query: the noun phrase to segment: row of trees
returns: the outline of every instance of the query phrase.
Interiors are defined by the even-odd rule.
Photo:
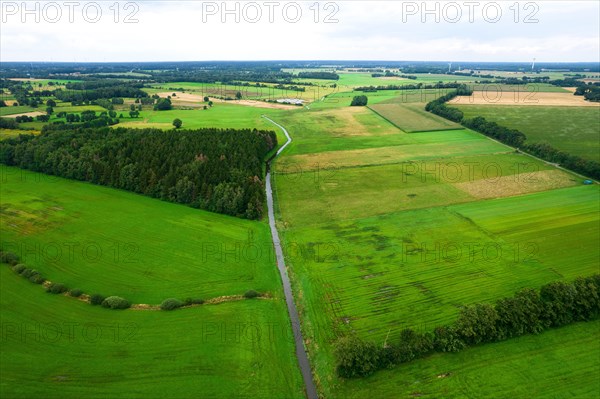
[[[168,201],[176,202],[211,211],[255,220],[262,216],[265,197],[263,182],[261,178],[263,160],[267,153],[277,145],[276,134],[271,131],[220,129],[207,128],[198,130],[164,131],[153,129],[140,130],[136,129],[83,128],[66,125],[47,125],[40,136],[24,135],[0,141],[0,163],[59,176],[127,190]]]
[[[465,85],[461,83],[456,89],[451,91],[445,95],[433,101],[429,102],[426,106],[426,111],[434,113],[447,119],[451,120],[455,122],[460,122],[464,117],[463,112],[459,110],[454,108],[450,108],[445,105],[446,102],[451,100],[457,96],[468,96],[472,94],[472,90]]]
[[[318,71],[309,71],[307,72],[299,72],[297,76],[298,78],[311,79],[337,80],[339,80],[339,76],[338,74],[334,72]]]
[[[479,116],[471,119],[464,119],[464,115],[459,109],[448,107],[444,104],[453,98],[457,95],[468,95],[469,90],[458,89],[429,103],[428,102],[425,109],[430,112],[461,124],[466,127],[476,131],[501,142],[514,147],[552,163],[556,163],[568,169],[597,180],[600,179],[600,163],[582,158],[559,150],[546,143],[527,143],[527,138],[525,134],[518,130],[499,125],[494,122],[488,121],[483,117]]]
[[[417,332],[411,329],[406,329],[401,332],[398,341],[378,345],[374,343],[364,341],[355,336],[344,337],[336,344],[337,372],[341,377],[348,378],[366,376],[378,370],[392,367],[435,352],[456,352],[473,345],[499,341],[528,334],[538,334],[549,328],[564,326],[573,322],[594,320],[600,318],[600,274],[584,278],[579,278],[572,282],[553,282],[545,285],[538,291],[526,288],[518,292],[513,296],[500,299],[494,305],[484,303],[467,306],[462,308],[456,321],[452,325],[437,327],[431,332]]]
[[[354,91],[371,92],[391,90],[397,91],[400,90],[409,90],[432,89],[456,89],[464,87],[467,85],[456,82],[442,83],[444,82],[440,82],[433,84],[426,84],[420,83],[404,85],[390,85],[368,86],[355,87]]]

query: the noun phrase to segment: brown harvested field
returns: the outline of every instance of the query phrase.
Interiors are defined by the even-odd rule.
[[[174,102],[195,102],[193,103],[203,102],[204,96],[197,94],[193,94],[185,92],[180,92],[177,91],[173,92],[165,92],[157,93],[158,96],[164,98],[171,96],[171,100]],[[177,96],[173,96],[174,93]]]
[[[476,91],[470,96],[459,96],[450,101],[449,104],[472,105],[508,105],[539,106],[571,106],[600,107],[600,103],[596,103],[585,101],[583,96],[576,96],[570,93],[539,92],[535,93],[509,92]]]
[[[205,105],[204,100],[204,95],[196,94],[185,92],[171,91],[173,92],[165,92],[157,93],[158,96],[165,98],[171,96],[172,103],[175,105],[201,107]],[[272,103],[256,100],[225,100],[209,97],[215,103],[225,103],[262,108],[275,109],[296,109],[301,108],[296,106],[277,103]],[[172,96],[175,92],[176,96]]]
[[[26,116],[35,117],[41,115],[46,115],[46,113],[45,112],[35,111],[31,111],[33,112],[29,112],[17,114],[6,115],[3,117],[10,118],[15,118],[21,116]]]
[[[553,169],[521,174],[500,177],[492,179],[485,179],[452,184],[457,188],[466,193],[478,199],[488,199],[519,195],[542,191],[567,187],[578,185],[577,180],[571,175],[560,170]]]

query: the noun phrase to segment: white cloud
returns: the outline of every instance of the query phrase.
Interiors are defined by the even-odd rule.
[[[124,9],[126,2],[121,2],[118,17],[112,7],[113,2],[102,2],[102,17],[98,23],[87,23],[81,11],[88,2],[82,1],[74,14],[74,23],[69,23],[67,10],[61,1],[55,2],[63,7],[63,18],[55,24],[45,22],[35,23],[33,15],[26,15],[28,21],[21,23],[22,10],[11,16],[6,4],[11,3],[20,7],[21,2],[2,2],[3,18],[0,41],[0,60],[5,61],[116,61],[286,59],[335,59],[528,61],[533,57],[547,61],[600,61],[600,42],[598,38],[600,2],[537,1],[537,8],[525,8],[526,2],[519,2],[519,22],[515,24],[514,2],[501,2],[502,16],[497,23],[486,22],[483,12],[485,2],[475,9],[473,23],[469,22],[468,9],[462,1],[455,2],[463,13],[459,23],[447,22],[456,14],[442,12],[449,2],[428,3],[427,9],[440,9],[440,23],[434,22],[435,15],[426,14],[421,2],[366,1],[338,1],[337,23],[327,24],[322,20],[336,8],[324,9],[325,1],[319,2],[318,24],[313,21],[315,17],[314,1],[301,3],[302,16],[296,24],[288,21],[295,16],[293,2],[283,1],[271,9],[263,1],[256,1],[263,15],[258,23],[245,23],[243,12],[250,18],[254,17],[256,8],[245,2],[238,2],[240,22],[236,24],[234,15],[224,15],[221,2],[182,1],[178,2],[137,2],[139,9],[134,16],[139,23],[123,23],[124,18],[135,9]],[[539,23],[523,23],[523,19],[534,11]],[[268,22],[269,10],[274,10],[274,23]],[[233,9],[236,2],[227,2],[227,8]],[[90,10],[88,20],[96,14]],[[287,19],[283,11],[286,6],[288,10]],[[40,11],[47,3],[41,2]],[[486,17],[493,17],[491,10]]]

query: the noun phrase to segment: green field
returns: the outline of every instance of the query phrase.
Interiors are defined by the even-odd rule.
[[[600,273],[600,185],[584,185],[581,177],[423,110],[426,103],[446,93],[448,89],[369,91],[367,107],[349,107],[357,86],[474,81],[472,77],[421,73],[416,80],[373,78],[370,73],[340,72],[340,80],[299,79],[313,84],[303,93],[267,88],[184,82],[157,83],[145,89],[149,94],[178,92],[171,111],[155,111],[147,104],[136,119],[129,116],[130,97],[115,110],[124,116],[115,127],[173,129],[173,119],[182,119],[184,130],[206,127],[276,130],[280,147],[286,136],[263,115],[286,127],[294,140],[271,165],[276,222],[317,388],[322,398],[408,397],[447,398],[589,398],[600,393],[600,321],[581,323],[497,343],[475,346],[458,353],[437,353],[364,378],[344,380],[336,376],[334,350],[337,339],[353,334],[377,345],[397,341],[405,327],[424,332],[453,322],[464,305],[498,300],[526,287],[536,289],[549,282]],[[20,254],[22,261],[48,279],[89,294],[120,295],[138,306],[120,312],[93,306],[65,295],[52,295],[15,274],[7,265],[0,265],[0,324],[2,328],[0,398],[154,397],[177,398],[298,398],[305,397],[268,221],[251,221],[208,212],[123,191],[0,165],[0,248]],[[468,119],[478,115],[524,132],[531,143],[545,141],[562,150],[600,161],[600,109],[592,107],[536,107],[458,105]],[[269,108],[218,101],[205,111],[202,97],[233,97],[239,89],[244,100],[300,97],[307,101],[304,107]],[[155,308],[164,298],[202,298],[210,303],[167,312]],[[54,112],[106,111],[98,105],[79,106],[59,102]],[[241,297],[248,289],[267,294],[254,301]],[[0,140],[28,132],[2,128]],[[40,110],[44,108],[0,107],[1,112]],[[563,88],[539,84],[539,92],[562,92]],[[44,124],[38,121],[20,125],[41,130]]]
[[[230,128],[256,128],[273,130],[273,126],[263,119],[261,116],[271,114],[277,110],[231,104],[217,103],[211,108],[206,110],[200,109],[178,109],[163,111],[143,110],[138,118],[131,118],[125,113],[127,117],[122,119],[120,124],[116,127],[130,127],[147,128],[152,127],[169,129],[173,128],[172,122],[176,118],[183,120],[183,128],[190,129],[205,127]]]
[[[43,289],[16,275],[5,265],[0,265],[0,322],[2,326],[2,350],[0,358],[0,396],[4,398],[98,398],[115,397],[140,398],[229,398],[234,397],[251,398],[274,397],[303,398],[301,377],[297,369],[285,305],[282,300],[257,300],[208,305],[171,312],[141,311],[113,311],[93,306],[58,295],[46,294]]]
[[[398,104],[380,103],[375,105],[370,106],[370,108],[389,121],[404,131],[409,132],[431,131],[438,130],[461,129],[461,125],[427,112],[423,109],[424,105],[419,103],[415,104]]]
[[[334,393],[329,397],[352,398],[377,397],[378,393],[393,392],[396,397],[447,398],[594,398],[600,390],[598,354],[600,350],[600,321],[583,323],[548,331],[536,336],[526,336],[503,342],[476,347],[456,354],[438,354],[387,370],[381,371],[372,376],[357,380],[335,380],[332,385]]]
[[[529,142],[546,142],[559,149],[584,158],[600,162],[600,107],[570,107],[548,106],[538,107],[478,105],[456,105],[455,107],[463,111],[465,118],[472,118],[478,116],[482,116],[489,120],[511,128],[517,129],[526,134]]]
[[[600,254],[596,244],[599,240],[598,186],[582,186],[580,179],[466,129],[408,133],[399,130],[374,136],[348,137],[349,132],[362,130],[355,124],[362,124],[370,132],[369,121],[354,120],[351,129],[347,119],[352,107],[320,109],[315,105],[312,109],[281,116],[278,121],[288,128],[294,140],[277,163],[275,181],[278,209],[278,223],[294,284],[315,369],[324,397],[377,397],[394,392],[435,397],[472,397],[484,382],[465,385],[462,379],[477,380],[504,368],[508,360],[498,360],[489,371],[479,371],[477,358],[470,363],[468,354],[438,355],[361,380],[343,381],[335,376],[332,350],[336,338],[352,333],[375,343],[397,339],[401,329],[409,327],[427,331],[454,320],[461,305],[494,300],[511,294],[523,287],[538,287],[550,281],[597,273]],[[596,365],[597,351],[588,354],[580,350],[581,368],[574,367],[559,394],[594,391],[595,386],[589,382],[581,388],[576,385],[586,378],[579,374]],[[392,105],[411,117],[412,126],[432,128],[429,114],[413,112],[418,103],[388,97],[380,102]],[[530,372],[548,376],[567,354],[547,347]],[[523,362],[521,352],[532,350],[519,342],[542,345],[536,336],[498,344],[505,359]],[[500,397],[519,391],[508,378],[481,392],[503,392]],[[527,381],[529,389],[551,397],[543,378],[536,380],[529,375],[516,381]],[[457,355],[461,360],[456,379],[438,380],[435,376],[451,370]],[[473,348],[486,360],[493,356],[494,347]],[[590,329],[583,325],[576,336]]]
[[[1,221],[2,247],[22,253],[24,262],[39,270],[49,280],[63,283],[72,288],[79,288],[88,293],[123,296],[134,303],[158,304],[168,297],[198,297],[207,299],[225,295],[240,295],[250,289],[278,294],[280,285],[274,263],[268,225],[206,212],[104,187],[34,173],[13,168],[3,167],[1,193],[2,216]]]
[[[37,111],[44,112],[45,112],[45,107],[44,109],[38,108],[34,108],[27,106],[10,106],[8,107],[0,107],[0,116],[2,117],[19,114]]]

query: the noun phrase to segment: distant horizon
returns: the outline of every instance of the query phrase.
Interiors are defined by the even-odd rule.
[[[25,60],[9,61],[0,60],[0,64],[82,64],[128,64],[137,63],[141,64],[164,63],[223,63],[227,62],[236,63],[250,63],[255,62],[278,63],[276,62],[287,63],[312,62],[317,63],[334,63],[338,62],[343,63],[358,63],[362,62],[373,63],[427,63],[438,64],[456,63],[459,67],[458,63],[473,64],[506,64],[513,65],[518,64],[531,65],[533,60],[513,61],[487,61],[449,60],[427,60],[405,59],[323,59],[230,59],[192,60],[178,60],[174,60],[114,61],[105,60],[101,61],[32,61]],[[577,64],[598,64],[600,67],[600,61],[542,61],[535,59],[535,65],[554,64],[564,64],[568,65]]]

